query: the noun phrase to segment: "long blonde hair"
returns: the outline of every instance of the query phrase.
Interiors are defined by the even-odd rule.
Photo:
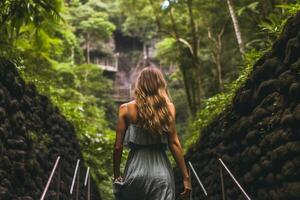
[[[172,116],[168,106],[168,102],[171,102],[169,93],[166,81],[162,73],[158,68],[154,67],[147,67],[142,70],[138,76],[134,92],[138,112],[137,113],[137,126],[150,130],[151,132],[160,134],[164,133],[168,133],[171,129],[172,121],[175,120]]]

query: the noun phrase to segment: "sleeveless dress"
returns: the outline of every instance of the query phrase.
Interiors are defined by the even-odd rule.
[[[175,188],[174,173],[170,162],[166,153],[168,140],[166,135],[151,134],[149,131],[139,127],[135,124],[130,122],[125,134],[125,137],[123,142],[123,146],[130,149],[128,157],[125,166],[124,174],[122,182],[116,181],[113,184],[113,190],[116,200],[175,200]]]

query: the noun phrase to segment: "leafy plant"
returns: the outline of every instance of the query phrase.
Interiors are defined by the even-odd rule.
[[[289,16],[297,14],[298,11],[299,13],[300,9],[300,0],[296,0],[296,2],[295,3],[291,3],[279,5],[275,6],[278,8],[282,8],[286,14],[286,15],[290,15]]]
[[[259,26],[261,29],[261,31],[264,31],[274,36],[276,36],[281,32],[282,28],[285,23],[285,21],[278,17],[278,13],[271,13],[266,20],[260,23]]]
[[[268,42],[270,47],[272,41],[277,38],[277,36],[281,33],[284,26],[284,25],[289,17],[296,14],[296,13],[300,11],[300,2],[299,0],[295,1],[297,2],[278,5],[274,6],[277,8],[280,8],[269,14],[269,16],[259,24],[259,26],[262,32],[264,32],[268,34],[269,38],[266,42]]]

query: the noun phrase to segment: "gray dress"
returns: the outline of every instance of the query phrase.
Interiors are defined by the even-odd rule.
[[[137,126],[133,123],[130,123],[126,132],[123,144],[124,147],[131,148],[126,162],[123,180],[123,182],[115,181],[113,184],[113,189],[116,200],[175,200],[175,187],[174,174],[169,160],[166,154],[168,140],[166,135],[160,136],[157,134],[152,134],[146,130]]]

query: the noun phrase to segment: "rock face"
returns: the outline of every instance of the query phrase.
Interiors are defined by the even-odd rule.
[[[40,198],[57,156],[61,155],[61,179],[60,186],[61,190],[60,199],[71,199],[69,192],[77,158],[83,159],[82,157],[74,128],[65,118],[56,107],[52,105],[48,98],[39,94],[34,85],[25,83],[19,75],[14,65],[6,60],[0,59],[0,150],[1,154],[0,159],[0,200],[9,200],[13,199],[20,200],[35,200]],[[82,187],[86,169],[82,164],[80,170],[80,199],[86,199],[87,189]],[[47,199],[55,199],[57,183],[57,173],[56,173],[48,191]],[[98,191],[92,179],[91,182],[91,188],[92,194],[91,199],[101,199]]]
[[[193,199],[204,199],[213,200],[222,199],[218,157],[222,159],[253,200],[300,200],[300,194],[300,71],[300,13],[294,17],[289,19],[280,37],[274,44],[271,51],[267,53],[255,63],[253,72],[249,77],[244,86],[238,90],[231,106],[202,131],[201,139],[187,152],[186,159],[192,162],[208,192],[208,198],[204,197],[199,185],[193,176]],[[245,198],[226,172],[224,172],[225,187],[227,200],[244,200]],[[178,185],[181,185],[180,180],[181,175],[177,168],[176,173]]]

